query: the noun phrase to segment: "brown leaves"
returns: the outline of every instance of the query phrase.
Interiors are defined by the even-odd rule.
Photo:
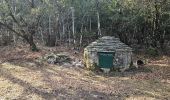
[[[133,79],[144,80],[148,80],[157,79],[158,80],[162,79],[162,73],[158,72],[150,73],[142,73],[144,72],[137,74],[131,77]]]

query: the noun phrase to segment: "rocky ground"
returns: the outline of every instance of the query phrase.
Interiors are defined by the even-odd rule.
[[[148,59],[147,66],[146,64],[144,68],[136,70],[130,70],[123,73],[119,72],[114,72],[107,74],[92,72],[85,69],[81,64],[82,56],[82,51],[79,52],[72,49],[61,47],[53,48],[41,47],[41,52],[31,52],[21,46],[14,47],[10,46],[6,47],[0,47],[0,99],[5,100],[12,99],[16,99],[20,100],[24,99],[33,100],[78,100],[114,100],[170,100],[170,57],[164,56],[157,59]],[[52,64],[47,61],[42,60],[43,57],[50,53],[62,53],[68,56],[72,61],[58,64]]]

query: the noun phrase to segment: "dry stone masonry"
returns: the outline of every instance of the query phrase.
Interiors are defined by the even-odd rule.
[[[107,67],[110,68],[121,69],[125,69],[129,68],[130,65],[132,60],[132,49],[125,44],[121,42],[118,38],[107,36],[106,36],[99,39],[94,42],[93,42],[84,49],[84,63],[87,68],[91,70],[94,70],[96,67],[103,68],[102,64],[99,63],[102,63],[106,65],[105,68],[108,64],[109,63],[109,58],[107,58],[107,57],[100,59],[101,56],[99,56],[101,52],[101,54],[105,54],[103,57],[109,55],[109,54],[113,54],[113,59],[110,59],[113,60],[112,63],[111,67]]]

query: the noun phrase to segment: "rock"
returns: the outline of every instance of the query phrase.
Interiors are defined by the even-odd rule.
[[[56,58],[48,58],[47,61],[49,64],[55,64],[56,62]]]
[[[104,73],[109,73],[110,71],[110,69],[106,68],[100,68],[102,69]]]
[[[84,65],[82,61],[81,60],[77,60],[72,63],[75,67],[84,67]]]
[[[77,67],[83,67],[84,66],[82,62],[83,61],[81,61],[77,63],[76,66]]]
[[[123,68],[118,70],[120,70],[120,72],[124,72],[128,69],[127,68]]]
[[[71,57],[70,59],[67,55],[60,53],[62,54],[58,54],[50,53],[52,54],[47,54],[44,56],[44,60],[45,60],[50,64],[60,64],[67,63],[71,63]]]
[[[65,63],[61,66],[68,67],[72,67],[73,65],[69,63]]]

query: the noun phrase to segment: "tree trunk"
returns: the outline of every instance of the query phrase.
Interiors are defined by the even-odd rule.
[[[76,42],[75,37],[75,20],[74,11],[74,7],[71,7],[72,15],[72,30],[73,36],[73,40],[74,46]]]
[[[92,31],[91,22],[91,18],[90,16],[90,20],[89,25],[90,23],[89,27],[90,33]]]
[[[98,36],[101,36],[101,32],[100,25],[100,18],[98,10],[97,13],[97,17],[98,23],[97,21],[98,25]]]
[[[51,36],[52,35],[51,30],[51,15],[49,15],[49,35]]]
[[[100,23],[100,16],[98,8],[99,10],[99,0],[96,0],[96,5],[97,13],[96,11],[97,15],[97,21],[98,29],[98,33],[97,33],[100,38],[101,34]]]
[[[154,5],[155,11],[154,18],[155,16],[153,23],[154,23],[153,32],[153,43],[152,43],[154,47],[157,47],[157,41],[159,41],[160,37],[159,33],[160,35],[159,28],[160,28],[159,23],[159,18],[160,14],[158,6],[158,1],[156,0],[155,1]]]
[[[83,36],[81,33],[80,40],[80,49],[82,45],[82,40]]]
[[[33,40],[33,35],[31,34],[27,35],[24,35],[23,37],[30,46],[30,50],[37,52],[39,51],[39,50]]]
[[[41,27],[40,29],[41,38],[43,43],[44,44],[45,44],[43,32]]]

